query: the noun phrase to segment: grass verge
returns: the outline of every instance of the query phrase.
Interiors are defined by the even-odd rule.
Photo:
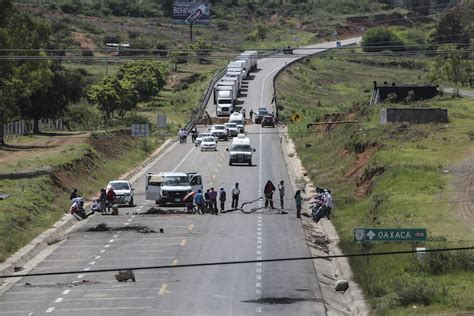
[[[352,61],[344,58],[326,58],[316,57],[294,65],[280,76],[277,82],[280,116],[288,123],[290,135],[295,141],[298,153],[315,184],[332,190],[335,202],[335,214],[332,219],[341,239],[340,246],[345,253],[363,252],[362,245],[354,243],[354,227],[427,227],[429,241],[418,245],[430,248],[474,245],[473,216],[466,213],[467,219],[461,217],[464,203],[462,193],[467,185],[463,180],[465,168],[469,168],[474,147],[471,136],[474,126],[473,101],[443,96],[427,101],[408,105],[418,107],[439,107],[448,109],[450,124],[423,124],[417,125],[397,124],[379,125],[379,110],[386,105],[368,106],[374,80],[379,82],[418,83],[426,80],[425,67],[410,67],[406,60],[396,63],[385,63],[384,59]],[[421,263],[411,255],[354,259],[350,261],[356,279],[364,290],[375,314],[399,315],[414,314],[438,314],[470,312],[474,311],[474,294],[467,289],[474,287],[473,251],[429,256]],[[355,122],[330,128],[324,127],[307,129],[307,123],[330,118]],[[382,251],[411,250],[412,244],[381,244],[368,244],[370,252]],[[293,123],[288,118],[297,112],[304,120]],[[406,106],[401,104],[391,105],[399,107]]]

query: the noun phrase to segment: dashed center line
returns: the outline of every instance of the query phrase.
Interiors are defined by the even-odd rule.
[[[84,276],[84,274],[80,274],[76,277],[79,279],[83,278]]]
[[[185,239],[183,239],[180,244],[182,247],[186,246],[187,242],[187,240]]]
[[[69,294],[71,291],[71,289],[67,289],[63,291],[62,294],[65,295]]]
[[[158,294],[160,295],[164,295],[166,292],[167,286],[166,282],[165,284],[161,284],[163,285],[161,286]]]
[[[49,307],[46,311],[46,313],[52,313],[54,311],[55,307]]]
[[[63,299],[61,296],[59,299],[58,297],[55,301],[55,303],[60,303]]]
[[[194,228],[194,224],[190,224],[188,227],[188,231],[189,229],[190,231]]]

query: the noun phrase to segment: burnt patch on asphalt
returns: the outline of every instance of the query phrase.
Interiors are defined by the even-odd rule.
[[[133,225],[117,227],[110,227],[106,225],[108,224],[102,223],[94,227],[92,227],[86,230],[88,232],[105,232],[126,231],[135,231],[139,233],[155,233],[157,232],[145,226]]]
[[[138,213],[138,215],[150,215],[157,214],[161,215],[174,214],[189,215],[189,213],[187,213],[187,210],[182,208],[174,209],[166,209],[153,207],[149,209],[146,212]]]
[[[258,299],[252,300],[246,300],[241,302],[247,303],[268,304],[268,305],[287,304],[291,304],[296,302],[313,301],[317,301],[316,299],[302,298],[279,297],[278,297],[263,297]]]
[[[58,288],[71,287],[84,285],[88,285],[97,284],[101,282],[90,281],[88,280],[83,280],[79,282],[61,283],[44,283],[34,284],[27,282],[25,282],[24,287],[33,288]]]

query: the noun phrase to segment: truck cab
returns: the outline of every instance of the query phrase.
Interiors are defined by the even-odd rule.
[[[193,192],[203,188],[201,175],[194,172],[190,173],[174,172],[161,172],[157,174],[147,173],[145,186],[146,188],[146,199],[155,201],[158,206],[181,206],[185,204],[183,199],[188,193]]]
[[[243,163],[252,166],[252,153],[255,152],[255,149],[251,147],[250,139],[243,134],[239,134],[237,138],[234,138],[230,147],[226,149],[229,151],[229,167],[235,163]]]

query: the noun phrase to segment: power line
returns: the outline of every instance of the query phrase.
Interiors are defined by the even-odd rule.
[[[72,271],[47,272],[43,273],[36,273],[4,275],[0,275],[0,279],[11,278],[44,276],[78,274],[88,274],[110,272],[115,272],[119,270],[147,270],[170,269],[196,267],[211,266],[234,265],[240,264],[259,263],[284,262],[310,260],[344,258],[369,257],[395,255],[415,254],[419,251],[409,250],[411,251],[400,251],[384,252],[366,253],[346,254],[338,255],[316,256],[295,257],[287,258],[280,258],[256,260],[226,261],[216,262],[193,263],[189,264],[167,265],[135,267],[120,267],[104,269],[99,269],[86,271],[82,270]],[[468,247],[444,248],[422,250],[425,253],[432,253],[458,251],[474,250],[474,246]]]

